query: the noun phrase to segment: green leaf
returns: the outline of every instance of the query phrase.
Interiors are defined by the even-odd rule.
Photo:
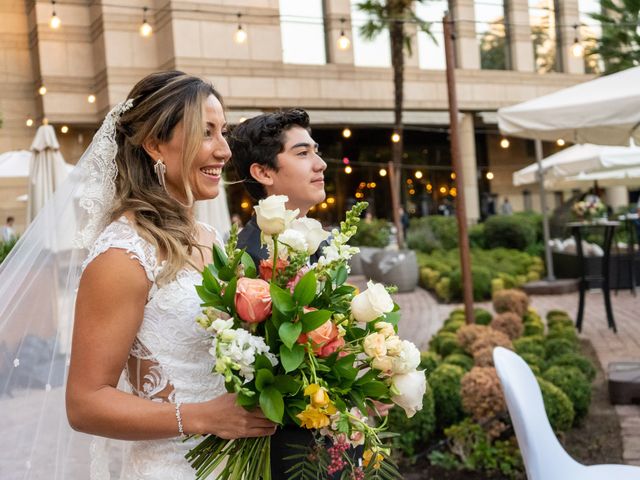
[[[290,293],[279,287],[276,284],[272,283],[270,285],[270,292],[273,304],[275,308],[285,315],[293,313],[295,310],[295,304],[292,298]]]
[[[333,312],[326,310],[316,310],[303,314],[300,318],[300,322],[302,325],[302,331],[306,333],[311,331],[317,328],[326,322],[331,316]]]
[[[203,301],[209,303],[222,303],[222,298],[218,295],[212,292],[203,285],[196,285],[195,287],[198,294]]]
[[[250,396],[243,393],[244,392],[239,392],[236,399],[237,404],[247,409],[251,409],[257,406],[259,399],[258,395],[254,395]]]
[[[284,404],[282,395],[274,386],[267,386],[260,394],[259,403],[264,414],[267,418],[276,423],[282,423],[282,420],[284,412]]]
[[[255,380],[256,389],[259,391],[263,391],[267,387],[273,383],[274,377],[270,370],[266,369],[257,370]]]
[[[300,306],[308,305],[313,299],[315,297],[317,285],[317,279],[314,271],[310,269],[300,280],[294,289],[293,298]]]
[[[284,395],[287,394],[295,395],[299,391],[301,387],[300,383],[292,377],[288,375],[279,375],[274,378],[273,386]]]
[[[366,397],[377,398],[385,397],[388,395],[389,389],[384,383],[380,381],[375,380],[362,384],[362,391]]]
[[[241,255],[236,255],[232,263],[227,263],[227,265],[222,268],[218,269],[218,275],[222,280],[227,281],[231,280],[236,274],[238,265],[239,265],[241,259]]]
[[[351,354],[344,357],[338,360],[335,364],[333,368],[338,375],[344,379],[351,381],[355,380],[357,375],[358,371],[353,365],[355,359],[355,355]]]
[[[340,286],[347,280],[348,276],[347,268],[343,265],[342,266],[341,264],[336,273],[335,280],[336,286]]]
[[[257,278],[257,269],[255,264],[251,256],[245,251],[243,251],[240,261],[244,268],[244,273],[246,277],[253,278]]]
[[[283,367],[287,373],[296,370],[301,364],[304,358],[305,353],[305,349],[302,345],[296,344],[290,349],[285,346],[286,345],[281,345],[280,350],[280,359]]]
[[[290,350],[295,343],[300,335],[302,331],[302,325],[300,322],[294,323],[289,322],[285,322],[280,325],[279,330],[279,336],[283,343],[284,343]]]
[[[378,373],[376,370],[370,369],[372,370],[367,371],[364,375],[356,380],[355,383],[356,386],[360,386],[365,384],[373,380],[377,377]]]
[[[332,297],[339,297],[345,295],[351,294],[355,291],[355,287],[348,285],[342,285],[335,289],[332,293]]]
[[[236,291],[237,281],[237,277],[233,277],[230,281],[225,288],[223,296],[223,300],[226,305],[230,306],[231,310],[235,312],[235,303],[234,299]]]
[[[395,326],[397,326],[400,319],[400,314],[398,311],[395,311],[384,314],[384,320],[389,323],[390,323]]]
[[[212,271],[216,268],[212,265],[208,265],[203,271],[203,286],[208,290],[216,294],[220,294],[222,288],[216,277],[215,271]]]
[[[212,250],[213,261],[215,266],[218,271],[225,267],[228,263],[228,259],[224,251],[215,243]]]
[[[256,371],[262,369],[266,369],[270,371],[273,371],[273,367],[271,363],[268,358],[264,355],[260,354],[255,357],[254,367]]]

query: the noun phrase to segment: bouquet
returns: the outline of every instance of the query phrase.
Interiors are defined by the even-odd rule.
[[[286,210],[287,196],[271,196],[259,202],[255,209],[263,243],[267,245],[270,257],[256,266],[246,252],[237,248],[237,231],[233,231],[224,249],[213,246],[213,263],[204,269],[202,285],[196,287],[204,309],[196,321],[212,335],[210,352],[215,358],[215,373],[224,375],[227,392],[237,392],[237,403],[248,409],[261,408],[266,417],[278,424],[295,424],[312,432],[315,447],[300,446],[289,459],[294,462],[289,478],[323,479],[340,472],[344,479],[378,478],[383,479],[401,478],[383,441],[391,433],[385,432],[386,420],[380,418],[377,425],[370,418],[377,402],[399,405],[410,418],[421,407],[426,385],[425,372],[417,370],[421,354],[412,343],[397,337],[398,308],[390,296],[391,288],[370,282],[363,293],[345,283],[349,272],[348,259],[359,250],[346,243],[356,232],[360,214],[368,205],[364,202],[356,204],[347,214],[339,229],[334,230],[317,263],[310,265],[309,258],[329,235],[315,219],[297,218],[298,212]],[[204,479],[219,467],[218,478],[225,480],[271,479],[269,456],[270,437],[227,440],[208,434],[186,457],[197,471],[196,479]],[[355,461],[347,452],[352,446],[363,446],[363,458]]]
[[[574,203],[572,210],[578,219],[585,220],[589,220],[602,217],[606,214],[606,207],[602,201],[596,196],[592,196],[588,199]]]

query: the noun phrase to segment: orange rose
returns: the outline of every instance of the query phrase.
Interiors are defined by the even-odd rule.
[[[259,267],[259,277],[266,281],[270,281],[272,276],[273,270],[273,259],[268,259],[266,260],[261,260]],[[278,273],[282,273],[289,263],[287,260],[278,258],[276,265],[276,270]]]
[[[245,321],[251,323],[259,323],[265,320],[271,314],[272,306],[272,301],[270,295],[270,287],[268,282],[260,279],[253,279],[245,277],[238,278],[235,297],[235,304],[236,310],[240,318]]]
[[[336,326],[331,320],[327,320],[325,323],[310,332],[301,334],[298,339],[298,343],[305,344],[309,340],[311,341],[312,347],[315,354],[323,358],[329,356],[344,345],[344,339],[339,336],[339,332]]]

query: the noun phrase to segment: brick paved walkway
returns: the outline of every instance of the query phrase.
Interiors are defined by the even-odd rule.
[[[617,296],[612,296],[614,315],[618,330],[617,335],[607,328],[603,297],[600,292],[594,291],[587,294],[582,336],[590,340],[596,352],[602,368],[606,373],[608,364],[613,361],[635,360],[640,361],[640,295],[636,298],[628,291],[620,291]],[[394,298],[402,310],[402,319],[399,330],[402,337],[411,340],[421,349],[426,349],[430,338],[441,326],[444,320],[454,308],[461,307],[457,304],[439,304],[431,293],[419,288],[415,292],[395,294]],[[625,463],[640,465],[640,405],[615,406],[621,426],[623,439],[623,458]],[[566,310],[573,318],[577,314],[578,293],[560,295],[531,297],[532,305],[544,319],[548,310],[557,309]],[[349,280],[361,289],[366,287],[365,277],[353,277]],[[491,303],[485,302],[477,305],[492,311]]]

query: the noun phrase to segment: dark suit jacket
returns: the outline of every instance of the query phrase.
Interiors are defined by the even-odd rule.
[[[250,255],[257,267],[259,267],[260,260],[266,260],[268,257],[268,251],[265,245],[261,245],[260,239],[261,231],[254,214],[238,235],[238,242],[237,247],[241,249],[246,247],[246,252]],[[322,254],[322,249],[328,245],[328,241],[324,241],[319,245],[318,249],[310,258],[311,263],[315,263]]]

